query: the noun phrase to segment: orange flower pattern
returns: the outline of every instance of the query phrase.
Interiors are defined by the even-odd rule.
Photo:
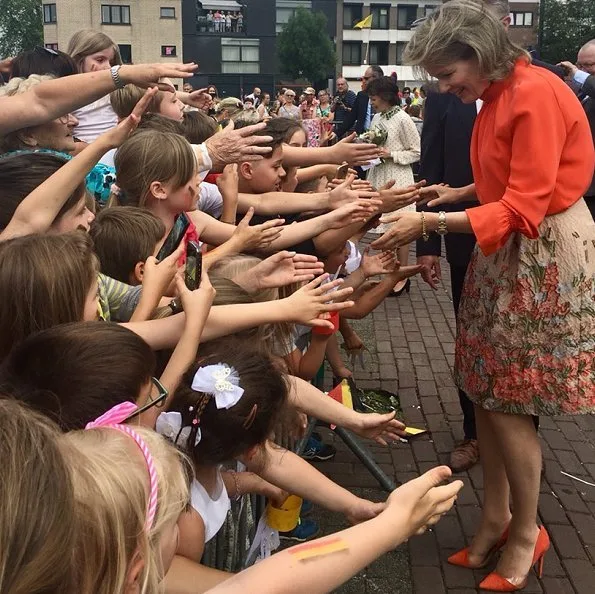
[[[519,234],[512,235],[505,246],[495,254],[485,258],[477,247],[468,271],[460,309],[455,359],[455,376],[457,383],[475,403],[486,409],[515,414],[549,415],[595,413],[595,226],[582,199],[562,214],[547,217],[540,227],[540,237],[533,241]]]

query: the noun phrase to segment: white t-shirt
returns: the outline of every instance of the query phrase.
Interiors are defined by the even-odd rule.
[[[226,519],[228,511],[232,506],[219,469],[217,471],[217,483],[215,489],[214,497],[212,498],[203,486],[196,480],[192,480],[191,491],[191,506],[201,517],[203,521],[205,529],[205,543],[212,539],[222,527]]]
[[[206,182],[202,182],[199,187],[199,194],[198,209],[202,212],[206,213],[218,220],[221,216],[223,208],[223,199],[221,194],[217,185]]]
[[[100,99],[73,112],[73,115],[78,119],[79,123],[74,132],[75,137],[87,143],[93,142],[98,136],[114,127],[118,125],[118,119],[111,106],[109,94]]]

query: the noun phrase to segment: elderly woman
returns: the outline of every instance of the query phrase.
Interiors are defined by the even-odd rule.
[[[474,400],[485,490],[482,520],[470,547],[450,557],[449,562],[469,568],[485,567],[493,553],[506,545],[494,572],[485,577],[479,588],[494,591],[514,591],[525,587],[530,567],[541,561],[550,544],[546,530],[536,524],[542,450],[530,415],[587,414],[595,411],[595,226],[582,197],[590,182],[594,164],[593,144],[585,114],[570,88],[547,70],[532,66],[528,54],[509,40],[501,23],[478,2],[452,0],[435,12],[415,31],[406,53],[408,63],[421,67],[438,80],[441,91],[454,93],[465,103],[483,102],[473,132],[471,155],[475,184],[463,189],[436,188],[431,206],[476,196],[480,204],[461,213],[398,213],[389,218],[394,226],[372,246],[383,249],[427,237],[430,232],[474,233],[478,243],[468,270],[459,313],[455,366],[456,383]]]

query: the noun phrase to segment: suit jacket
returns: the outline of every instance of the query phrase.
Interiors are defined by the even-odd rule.
[[[594,145],[595,145],[595,75],[590,75],[585,81],[579,93],[579,99],[586,113],[592,133]],[[594,200],[595,198],[595,173],[590,187],[584,195]]]
[[[429,185],[437,183],[446,183],[453,187],[461,187],[473,183],[473,177],[470,156],[471,135],[477,113],[476,103],[464,104],[455,95],[448,93],[442,94],[431,91],[424,102],[424,121],[421,139],[420,179],[426,179]],[[476,242],[473,234],[448,233],[445,237],[446,256],[450,265],[466,267],[469,262]],[[417,255],[441,255],[441,237],[432,232],[429,241],[417,240]],[[443,210],[453,212],[461,211],[478,204],[466,202],[452,205],[444,205],[434,209],[422,208],[426,210]]]
[[[365,130],[365,125],[369,101],[369,97],[364,91],[360,91],[357,95],[353,106],[350,112],[347,112],[343,121],[339,126],[336,133],[339,138],[353,129],[359,134],[362,134]]]

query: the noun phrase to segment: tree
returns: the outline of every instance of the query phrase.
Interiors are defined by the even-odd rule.
[[[326,18],[322,12],[311,12],[300,6],[284,26],[277,39],[277,50],[283,73],[288,75],[295,79],[304,78],[312,82],[327,78],[328,74],[334,71],[336,60],[333,41],[330,37],[326,27]]]
[[[38,0],[2,0],[0,14],[0,59],[16,55],[22,51],[30,49],[43,44],[42,3]]]
[[[595,0],[541,0],[543,4],[542,11],[542,40],[540,56],[543,60],[554,64],[564,60],[576,61],[577,52],[584,43],[595,37],[594,23],[595,7]]]

